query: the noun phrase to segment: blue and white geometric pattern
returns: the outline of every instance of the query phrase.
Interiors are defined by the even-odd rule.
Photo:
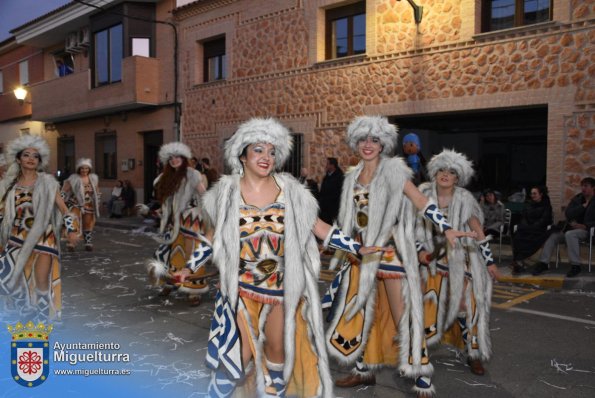
[[[361,247],[360,243],[348,236],[343,233],[340,229],[337,228],[333,230],[329,243],[329,247],[351,253],[357,256]]]
[[[236,315],[228,299],[223,297],[219,291],[216,296],[215,309],[211,323],[207,348],[206,363],[207,367],[222,375],[227,374],[226,379],[236,380],[241,379],[244,375],[241,357],[241,346],[239,332],[236,322]],[[219,379],[218,385],[225,384]],[[219,372],[219,369],[225,370],[225,372]]]
[[[422,243],[416,240],[415,245],[416,245],[416,249],[417,253],[421,253],[420,252],[425,250],[425,249]]]
[[[194,273],[212,256],[213,252],[211,246],[206,243],[200,240],[192,255],[186,264],[186,268],[188,268]]]
[[[443,233],[449,229],[452,229],[452,227],[441,211],[437,208],[436,204],[430,203],[426,208],[424,212],[424,216],[437,226],[440,232]]]
[[[479,243],[480,253],[482,256],[484,260],[486,266],[489,266],[495,264],[495,263],[491,249],[488,241],[484,241],[486,242]]]
[[[321,304],[323,310],[331,307],[336,296],[338,290],[341,284],[342,279],[344,274],[350,269],[347,265],[346,267],[342,267],[333,280],[330,285],[322,300]]]
[[[76,228],[75,227],[75,220],[73,215],[71,214],[65,214],[63,217],[63,223],[67,233],[76,232],[77,232]]]

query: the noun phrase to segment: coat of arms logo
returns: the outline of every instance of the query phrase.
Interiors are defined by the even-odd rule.
[[[12,336],[11,343],[11,371],[13,379],[19,384],[26,387],[36,387],[45,381],[49,374],[49,335],[53,329],[53,325],[45,325],[42,323],[35,325],[31,320],[24,325],[18,322],[14,327],[9,324],[8,329]]]

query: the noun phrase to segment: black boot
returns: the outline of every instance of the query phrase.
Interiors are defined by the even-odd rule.
[[[537,262],[532,272],[532,275],[536,276],[539,275],[545,271],[547,271],[549,267],[547,266],[549,265],[543,262]]]
[[[580,265],[572,265],[572,268],[568,271],[567,276],[568,277],[574,277],[580,273],[581,272],[581,268]]]
[[[518,263],[515,261],[514,260],[511,264],[512,270],[512,274],[515,275],[519,275],[519,274],[527,272],[527,271],[525,267],[522,263]]]

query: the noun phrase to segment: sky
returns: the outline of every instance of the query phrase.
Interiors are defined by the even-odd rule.
[[[0,0],[0,41],[7,39],[10,35],[9,31],[15,28],[63,5],[70,2],[70,0]]]

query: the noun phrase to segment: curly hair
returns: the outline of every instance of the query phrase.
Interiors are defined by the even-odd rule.
[[[182,164],[176,170],[167,162],[165,165],[162,176],[157,183],[155,188],[157,200],[162,203],[170,196],[176,192],[180,186],[183,179],[186,177],[188,165],[188,159],[182,156]]]

